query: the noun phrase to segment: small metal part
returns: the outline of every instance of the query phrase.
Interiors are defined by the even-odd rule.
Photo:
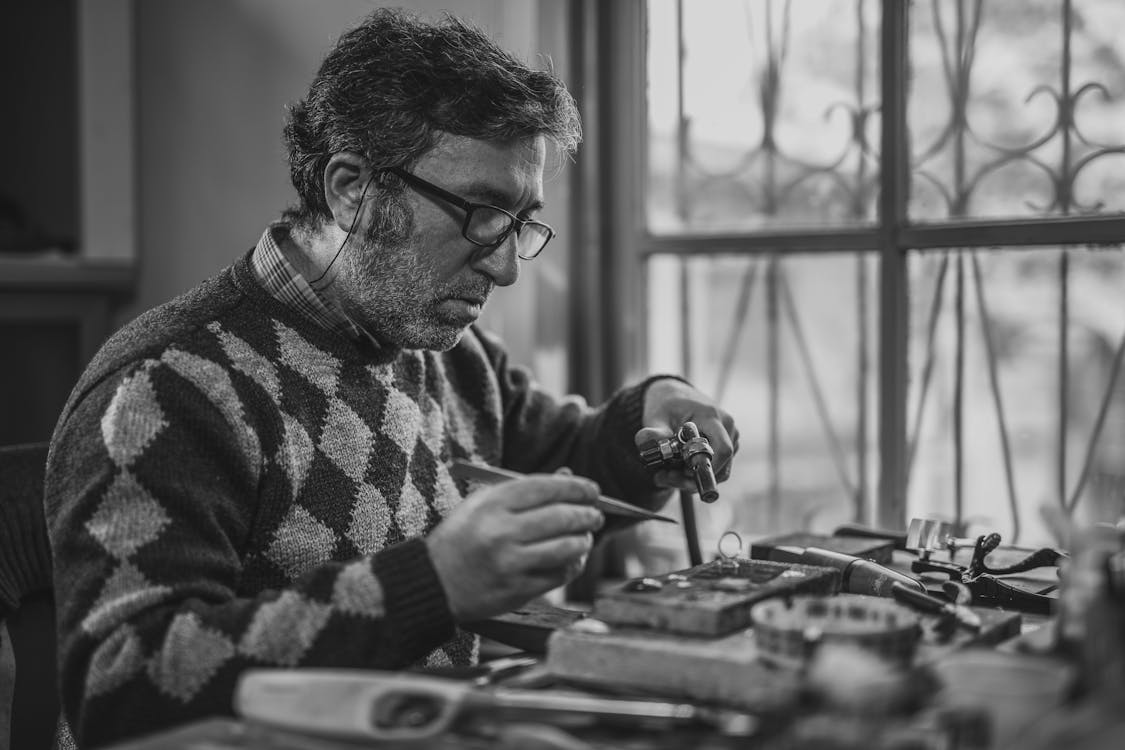
[[[700,433],[696,424],[691,421],[686,421],[674,437],[649,441],[641,445],[639,450],[642,463],[651,471],[668,468],[689,470],[695,482],[700,499],[706,502],[713,502],[719,498],[717,483],[712,464],[714,451],[706,437]]]
[[[905,549],[917,552],[922,559],[928,559],[931,553],[937,551],[947,551],[952,557],[958,549],[973,547],[975,543],[975,539],[955,537],[955,526],[951,523],[932,519],[912,518],[909,524],[904,545]]]
[[[571,631],[599,635],[607,634],[612,631],[609,625],[605,621],[590,617],[575,622],[568,626]]]
[[[480,668],[486,671],[472,680],[473,684],[481,687],[494,684],[502,681],[538,666],[539,662],[538,658],[530,656],[512,656],[495,659],[481,664]]]
[[[720,571],[732,573],[737,573],[740,568],[738,560],[743,548],[743,541],[740,535],[732,530],[727,530],[720,538],[718,542],[718,556],[717,560]]]
[[[743,546],[743,541],[740,535],[736,531],[728,530],[722,534],[718,542],[718,554],[721,559],[730,559],[735,560],[741,554]]]
[[[968,586],[958,581],[950,581],[942,582],[942,590],[946,597],[954,604],[963,606],[971,604],[972,600],[972,593]]]
[[[632,592],[652,592],[661,590],[664,586],[663,582],[658,579],[649,577],[644,577],[637,579],[631,580],[624,585],[624,590]]]
[[[987,571],[988,567],[985,561],[986,556],[997,548],[1001,542],[1001,536],[994,532],[984,535],[978,536],[974,545],[974,551],[970,562],[962,576],[962,582],[968,583]]]
[[[713,502],[718,499],[717,481],[713,470],[712,461],[714,452],[708,440],[700,434],[696,425],[689,421],[682,426],[678,436],[683,446],[681,450],[684,457],[684,463],[691,468],[701,500],[705,502]]]

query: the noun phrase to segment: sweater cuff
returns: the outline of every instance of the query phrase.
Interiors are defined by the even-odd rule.
[[[681,376],[670,374],[658,374],[650,376],[626,391],[626,414],[631,425],[636,425],[633,429],[634,433],[642,427],[642,423],[645,398],[649,386],[656,381],[666,379],[676,380],[691,386],[691,382]]]
[[[455,626],[441,582],[431,561],[427,547],[422,539],[412,539],[383,549],[374,555],[374,571],[383,588],[388,620],[393,623],[396,638],[406,652],[419,658],[455,636]]]
[[[690,385],[690,382],[680,376],[668,374],[660,374],[650,376],[637,384],[623,389],[616,397],[616,403],[607,416],[608,427],[614,438],[608,441],[609,451],[612,455],[610,463],[624,473],[622,480],[625,486],[647,486],[655,488],[651,473],[645,468],[635,447],[634,439],[642,424],[646,394],[649,386],[657,380],[672,379]]]

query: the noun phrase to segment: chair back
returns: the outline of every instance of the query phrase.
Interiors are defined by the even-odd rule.
[[[56,631],[51,558],[43,507],[43,486],[48,447],[47,442],[0,447],[0,642],[0,746],[18,750],[46,750],[53,747],[59,712],[56,659]]]

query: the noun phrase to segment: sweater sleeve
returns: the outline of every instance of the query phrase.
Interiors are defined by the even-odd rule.
[[[411,664],[453,636],[454,628],[441,585],[422,540],[408,541],[342,562],[314,562],[292,583],[251,596],[239,593],[258,518],[271,510],[261,507],[263,469],[270,461],[224,373],[201,367],[189,378],[187,364],[165,356],[103,381],[73,403],[56,430],[48,463],[45,500],[53,558],[58,615],[60,680],[65,715],[81,747],[92,747],[210,715],[231,713],[236,678],[246,667],[293,666],[397,668]]]
[[[683,379],[673,375],[657,375],[621,389],[595,409],[579,396],[556,397],[540,387],[527,369],[511,364],[503,347],[486,333],[481,333],[482,344],[499,381],[504,413],[503,462],[509,468],[524,472],[552,472],[563,466],[597,481],[605,494],[651,509],[657,509],[668,500],[668,491],[656,487],[640,459],[634,438],[642,423],[645,393],[650,383],[664,377]],[[622,519],[613,518],[610,525],[616,529]]]

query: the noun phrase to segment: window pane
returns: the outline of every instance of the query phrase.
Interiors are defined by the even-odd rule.
[[[747,539],[798,529],[829,531],[840,523],[855,520],[856,503],[873,495],[875,428],[874,316],[876,288],[875,257],[836,254],[814,256],[721,256],[685,259],[657,255],[647,263],[650,370],[682,372],[734,414],[740,433],[740,448],[730,480],[720,486],[721,500],[712,504],[696,503],[704,559],[712,559],[722,532],[735,529]],[[647,553],[685,562],[683,528],[644,523],[637,532],[646,536]]]
[[[1125,76],[1125,2],[1113,0],[921,0],[911,6],[909,121],[913,166],[909,212],[913,220],[1067,215],[1125,210]]]
[[[873,0],[816,0],[816,13],[807,13],[808,3],[736,0],[710,0],[704,3],[648,1],[648,64],[647,222],[655,233],[730,231],[788,226],[828,226],[850,224],[873,220],[877,191],[878,117],[868,117],[878,107],[878,3]]]
[[[966,520],[973,534],[997,530],[1006,540],[1028,545],[1055,543],[1041,517],[1041,506],[1072,504],[1081,481],[1075,513],[1084,520],[1113,520],[1125,512],[1125,384],[1115,371],[1122,352],[1125,310],[1120,290],[1125,286],[1125,257],[1120,250],[1072,249],[913,253],[909,262],[912,289],[909,415],[908,434],[917,447],[909,477],[908,514]],[[1065,406],[1061,402],[1060,351],[1066,351]],[[1064,446],[1066,461],[1060,481],[1059,447]],[[1005,442],[1010,459],[1011,491],[1005,462]],[[1065,348],[1062,344],[1060,321],[1065,319]],[[1106,410],[1100,432],[1097,427],[1102,409]],[[1090,469],[1083,483],[1081,477],[1087,461]],[[990,368],[995,367],[995,391]]]

